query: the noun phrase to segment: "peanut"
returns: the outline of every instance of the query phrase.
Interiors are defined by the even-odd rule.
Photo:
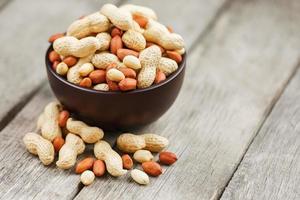
[[[99,177],[104,175],[105,174],[106,166],[105,168],[105,163],[101,160],[96,160],[94,163],[93,167],[93,171],[96,177],[97,176]]]
[[[153,159],[153,156],[151,152],[147,150],[139,150],[135,152],[133,156],[133,157],[137,162],[141,163],[145,162],[150,161]]]
[[[185,48],[181,48],[183,49],[175,50],[175,51],[181,55],[183,55],[185,52]]]
[[[155,83],[157,84],[165,80],[166,79],[166,75],[160,70],[157,70],[156,75],[154,82]]]
[[[161,163],[167,165],[171,165],[177,161],[177,157],[175,153],[174,155],[174,153],[165,151],[166,152],[160,152],[159,157],[160,164]]]
[[[89,63],[91,60],[92,56],[91,55],[89,56],[78,59],[80,60],[75,64],[77,65],[75,65],[68,70],[67,76],[67,80],[72,83],[77,84],[79,84],[81,82],[82,78],[79,73],[79,70],[82,65],[86,63]]]
[[[57,66],[60,62],[56,60],[57,61],[54,61],[52,65],[52,69],[56,71]]]
[[[122,151],[128,153],[133,153],[137,151],[138,150],[142,149],[146,147],[146,143],[144,138],[143,137],[139,135],[135,135],[130,133],[123,133],[125,134],[121,134],[117,139],[117,147]]]
[[[127,30],[131,28],[132,28],[133,19],[132,18],[131,13],[126,10],[117,8],[115,5],[111,4],[106,4],[101,8],[100,13],[106,16],[112,23],[114,25],[118,28],[122,30]]]
[[[133,19],[138,23],[141,28],[145,28],[148,22],[148,18],[144,17],[145,16],[133,15]]]
[[[56,61],[61,61],[59,54],[55,51],[52,51],[50,52],[48,58],[49,56],[49,59],[52,63]]]
[[[77,58],[73,56],[68,56],[64,58],[63,61],[68,67],[70,67],[74,66],[77,62]]]
[[[106,71],[102,70],[96,70],[92,71],[89,75],[90,80],[91,79],[93,84],[97,84],[105,82],[106,76]]]
[[[103,130],[97,127],[93,127],[89,126],[88,125],[81,121],[76,121],[71,118],[68,118],[66,126],[67,128],[71,133],[76,134],[80,136],[84,142],[89,143],[94,143],[98,141],[103,138],[104,134]]]
[[[137,57],[139,56],[139,53],[135,51],[128,49],[118,49],[117,54],[118,58],[121,60],[123,60],[123,58],[129,55],[131,55]]]
[[[111,53],[116,54],[118,49],[124,48],[123,47],[123,45],[121,37],[118,35],[117,35],[113,37],[110,44],[110,49]]]
[[[126,46],[127,47],[130,49],[137,51],[141,51],[141,50],[145,49],[146,45],[146,41],[142,34],[136,31],[132,30],[129,30],[125,32],[122,37],[122,40]]]
[[[141,34],[143,34],[145,30],[142,28],[140,26],[136,21],[133,21],[133,26],[131,30],[133,30]]]
[[[55,137],[52,143],[54,147],[56,153],[59,152],[59,151],[64,144],[65,141],[64,140],[62,137],[58,136],[59,137]]]
[[[87,158],[86,158],[82,160],[76,165],[75,172],[78,174],[80,174],[87,170],[92,169],[94,162],[94,158],[89,157]]]
[[[44,165],[48,165],[52,163],[54,159],[54,148],[51,142],[45,139],[39,135],[35,133],[28,133],[24,136],[23,141],[26,147],[29,152],[35,155],[38,155],[39,158]]]
[[[133,166],[133,162],[131,158],[128,154],[123,154],[125,155],[122,155],[123,168],[128,169],[128,170],[132,168]]]
[[[108,84],[104,83],[100,83],[102,84],[98,84],[93,87],[93,89],[101,91],[109,91],[109,87]]]
[[[106,79],[109,89],[109,90],[113,91],[117,91],[120,90],[119,85],[118,87],[118,83],[115,82],[108,79],[108,78]]]
[[[154,45],[142,50],[139,57],[142,67],[142,68],[138,76],[138,87],[141,88],[146,88],[150,86],[151,86],[155,79],[156,72],[156,68],[158,65],[161,58],[161,52],[158,46]]]
[[[141,64],[139,59],[137,57],[130,55],[126,56],[125,56],[123,60],[123,64],[124,63],[126,67],[136,70],[140,69],[141,68]]]
[[[121,37],[123,33],[122,30],[118,29],[119,28],[114,27],[111,32],[111,37],[116,37],[114,36],[119,35]]]
[[[149,184],[149,176],[144,172],[140,170],[136,169],[135,169],[131,171],[131,176],[134,181],[138,183],[138,184],[145,185]]]
[[[120,81],[118,85],[120,90],[123,91],[127,91],[136,89],[137,82],[136,79],[130,78],[126,78],[124,79],[121,81]]]
[[[95,176],[93,172],[89,170],[84,171],[81,175],[80,178],[80,179],[83,184],[87,186],[93,183],[93,182],[95,178]]]
[[[67,74],[68,70],[69,70],[68,65],[63,62],[60,62],[56,67],[56,73],[63,76]]]
[[[113,54],[106,52],[100,52],[102,53],[95,54],[92,58],[92,64],[97,68],[101,69],[105,69],[112,63],[118,63],[120,62],[117,56]]]
[[[57,162],[56,163],[57,166],[62,169],[68,169],[75,165],[77,156],[78,155],[84,152],[85,146],[85,145],[82,139],[79,137],[71,133],[70,133],[66,136],[65,143],[62,147],[59,152],[59,157]]]
[[[87,78],[83,78],[79,84],[81,87],[90,88],[92,86],[92,82],[90,78],[86,77]]]
[[[153,42],[163,47],[164,49],[169,50],[178,50],[184,48],[184,42],[182,37],[178,34],[174,33],[170,33],[168,29],[163,25],[156,21],[150,19],[147,24],[146,28],[143,34],[145,38],[148,42]]]
[[[87,76],[94,70],[94,66],[90,63],[84,63],[84,64],[80,66],[79,71],[78,71],[81,76],[83,77]]]
[[[70,36],[66,36],[58,39],[53,43],[53,47],[55,51],[59,54],[63,56],[70,56],[81,57],[85,57],[92,54],[97,50],[100,48],[100,44],[97,38],[93,37],[89,37],[83,38],[79,40],[77,38]]]
[[[98,39],[100,46],[101,47],[97,50],[100,51],[104,51],[109,49],[110,44],[111,40],[111,36],[107,33],[106,32],[102,32],[102,33],[97,34],[96,39]]]
[[[64,111],[61,111],[59,115],[59,119],[58,122],[60,127],[65,127],[66,125],[66,123],[70,115],[70,113],[66,110],[62,110]]]
[[[123,175],[128,171],[123,169],[122,160],[119,154],[112,149],[110,145],[106,142],[102,140],[101,140],[97,142],[94,147],[94,153],[97,159],[103,160],[105,162],[108,173],[109,173],[113,176],[121,176]]]
[[[72,23],[67,30],[67,35],[69,36],[73,36],[79,39],[83,38],[90,35],[90,34],[95,33],[103,32],[108,30],[110,26],[109,20],[103,15],[98,12],[97,12],[95,13],[94,13],[84,17],[84,18],[77,20]]]
[[[119,67],[118,70],[122,72],[125,76],[127,78],[131,78],[135,79],[136,77],[136,73],[133,69],[125,67]]]
[[[124,79],[125,79],[125,75],[120,71],[117,69],[113,68],[109,70],[108,70],[106,74],[107,78],[112,81],[119,82]]]
[[[173,60],[169,58],[162,57],[159,62],[158,69],[161,71],[167,76],[169,75],[178,69],[178,64]]]
[[[48,42],[52,43],[57,39],[64,36],[64,33],[58,33],[51,35],[48,40]]]
[[[59,113],[60,113],[61,105],[57,102],[52,102],[47,105],[46,106],[43,113],[43,120],[39,123],[41,123],[40,128],[41,126],[41,133],[44,138],[49,140],[52,141],[53,141],[54,138],[58,136],[61,136],[61,130],[58,123]]]
[[[143,162],[142,165],[143,170],[148,174],[148,175],[153,176],[155,177],[160,175],[161,173],[162,175],[162,169],[160,165],[156,162],[152,161],[146,161],[148,162]]]
[[[169,142],[168,139],[162,136],[155,134],[150,133],[146,134],[140,135],[144,138],[146,145],[145,149],[150,151],[153,152],[159,152],[163,149],[168,146]]]
[[[167,56],[171,59],[177,62],[178,63],[180,63],[182,61],[182,57],[178,52],[174,51],[166,51]]]
[[[153,45],[157,45],[160,49],[163,54],[165,51],[165,49],[158,45],[154,43],[150,42],[146,42],[146,48],[152,46]]]
[[[157,20],[157,16],[155,12],[151,9],[147,7],[141,6],[131,4],[128,4],[121,6],[120,9],[124,9],[130,12],[133,16],[137,16],[144,17],[150,19]]]

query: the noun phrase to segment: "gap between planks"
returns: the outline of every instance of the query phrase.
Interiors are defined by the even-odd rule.
[[[291,74],[291,75],[284,84],[280,91],[275,95],[271,102],[269,107],[266,111],[266,113],[265,118],[262,119],[253,137],[249,143],[249,144],[243,153],[243,155],[239,161],[230,178],[221,192],[220,195],[215,196],[216,199],[221,199],[228,186],[232,180],[235,174],[239,168],[246,154],[249,150],[255,139],[258,135],[262,129],[262,128],[272,112],[275,106],[284,93],[284,92],[286,89],[290,84],[292,80],[295,76],[299,70],[300,66],[300,61],[295,67]]]

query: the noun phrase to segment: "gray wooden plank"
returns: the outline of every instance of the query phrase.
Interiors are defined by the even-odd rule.
[[[0,106],[0,129],[4,127],[9,120],[15,115],[19,108],[23,106],[45,78],[44,58],[46,49],[49,45],[47,41],[50,35],[57,32],[63,32],[69,24],[83,14],[90,13],[100,8],[104,1],[100,1],[92,0],[88,1],[84,0],[66,0],[62,1],[58,0],[49,1],[45,0],[29,0],[25,1],[21,0],[15,0],[6,5],[0,13],[0,41],[1,45],[0,54],[0,77],[1,81],[0,88],[1,93]],[[113,1],[118,3],[118,0]]]
[[[266,199],[279,200],[283,199],[288,200],[300,199],[300,147],[300,136],[299,132],[300,112],[300,107],[299,103],[300,95],[300,71],[298,71],[274,108],[271,114],[250,147],[225,191],[221,199],[228,199],[232,200],[239,199],[249,200],[252,199],[261,200]]]
[[[0,161],[4,161],[8,163],[0,170],[0,190],[3,198],[7,199],[12,198],[23,198],[30,199],[34,198],[59,199],[72,198],[82,187],[79,183],[79,176],[74,175],[72,171],[63,171],[55,169],[54,165],[47,167],[42,166],[36,158],[25,151],[21,139],[25,133],[32,130],[35,125],[35,120],[42,109],[53,97],[48,88],[38,92],[36,96],[16,117],[0,134],[1,140],[6,141],[4,145],[0,147],[1,151],[0,156]],[[105,137],[113,143],[114,138],[112,134],[107,134]],[[215,9],[210,8],[212,12],[216,12],[221,5],[221,0],[219,5],[217,3]],[[200,34],[204,28],[202,29],[194,29],[199,32],[192,34]],[[60,194],[61,188],[69,187]],[[11,134],[15,134],[17,137],[10,138]],[[18,161],[19,165],[15,167],[16,160]],[[89,149],[87,154],[92,153],[91,149]],[[212,18],[205,18],[205,20],[212,20]],[[16,176],[21,173],[25,174],[21,176]],[[42,41],[45,41],[46,36],[44,36]],[[62,27],[67,26],[63,24]],[[46,187],[43,185],[47,184]]]
[[[299,59],[300,40],[298,36],[300,19],[299,10],[299,1],[291,1],[287,4],[279,0],[275,1],[245,1],[235,1],[207,35],[204,40],[189,57],[188,61],[186,79],[180,95],[175,104],[160,120],[140,130],[140,132],[154,132],[166,136],[171,141],[168,149],[177,153],[179,159],[175,165],[170,167],[164,167],[165,172],[160,178],[151,178],[151,184],[145,188],[136,184],[127,176],[119,178],[97,179],[94,184],[81,190],[75,199],[207,199],[218,199],[227,184],[253,138],[266,117],[275,100],[282,92],[289,79],[296,70]]]

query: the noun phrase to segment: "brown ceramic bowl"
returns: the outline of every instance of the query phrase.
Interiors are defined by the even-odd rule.
[[[46,52],[46,66],[49,82],[52,89],[57,98],[76,118],[84,121],[89,124],[98,126],[106,130],[120,130],[124,131],[138,128],[155,121],[160,117],[168,110],[175,100],[179,92],[183,82],[186,63],[186,55],[183,56],[183,60],[177,71],[173,73],[164,81],[158,84],[145,89],[138,89],[127,92],[114,91],[105,92],[84,88],[69,82],[64,78],[57,74],[52,68],[48,56],[49,52],[53,50],[51,45]]]

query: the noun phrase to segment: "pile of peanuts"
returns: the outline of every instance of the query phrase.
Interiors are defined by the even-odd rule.
[[[161,165],[171,165],[177,161],[177,157],[174,153],[167,151],[162,151],[168,146],[169,142],[165,137],[150,133],[137,135],[130,133],[123,133],[117,139],[116,146],[118,150],[122,152],[121,155],[111,147],[109,143],[103,140],[104,133],[101,128],[90,126],[81,121],[73,119],[68,111],[63,109],[63,106],[58,102],[50,102],[44,109],[37,121],[37,126],[38,130],[41,134],[33,132],[28,133],[24,136],[23,141],[28,151],[33,154],[38,156],[41,162],[45,165],[51,165],[54,161],[57,154],[56,166],[61,169],[70,169],[74,167],[77,174],[81,174],[80,179],[84,185],[89,185],[94,182],[95,176],[103,176],[106,171],[111,175],[117,177],[124,175],[131,169],[131,176],[134,181],[142,185],[149,184],[149,176],[157,177],[163,173]],[[93,145],[94,152],[94,156],[91,155],[77,163],[77,157],[85,151],[87,145]],[[143,171],[139,169],[133,169],[134,166],[133,158],[136,162],[141,164]],[[154,161],[154,157],[152,153],[159,153],[159,158],[158,162]],[[134,154],[132,159],[129,154]]]
[[[174,33],[172,29],[158,22],[156,13],[150,8],[129,4],[122,6],[119,8],[111,4],[105,4],[98,12],[82,17],[71,24],[68,28],[66,33],[58,33],[53,35],[49,38],[49,42],[52,43],[53,49],[48,56],[53,68],[57,74],[65,77],[70,82],[86,88],[103,91],[129,91],[138,88],[146,88],[162,82],[172,73],[178,69],[178,64],[182,63],[182,55],[185,53],[184,42],[183,38],[178,34]]]

